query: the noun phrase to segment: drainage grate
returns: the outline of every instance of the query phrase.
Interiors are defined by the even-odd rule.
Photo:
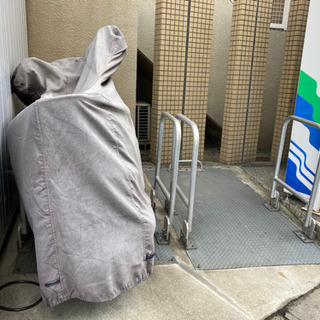
[[[196,190],[193,226],[191,238],[198,250],[188,250],[187,253],[195,269],[205,270],[283,265],[314,264],[320,264],[320,249],[314,244],[306,244],[300,241],[292,231],[298,230],[294,225],[278,212],[272,213],[263,206],[264,200],[249,187],[236,178],[230,170],[219,168],[210,168],[202,172],[198,172]],[[174,225],[175,230],[180,234],[182,222],[186,218],[186,208],[181,199],[177,195],[176,206],[176,213]],[[179,185],[185,193],[188,189],[189,173],[179,172]],[[168,185],[170,180],[169,173],[166,169],[161,172],[164,183]],[[147,171],[147,177],[152,181],[154,172]],[[164,199],[159,191],[160,201]]]

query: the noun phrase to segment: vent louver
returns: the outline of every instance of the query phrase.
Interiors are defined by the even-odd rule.
[[[136,132],[138,140],[138,141],[142,143],[146,143],[150,142],[150,126],[151,112],[151,108],[150,104],[142,102],[137,102],[136,107]]]

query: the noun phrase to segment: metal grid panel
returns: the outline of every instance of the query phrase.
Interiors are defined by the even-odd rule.
[[[28,56],[27,47],[26,9],[24,0],[10,1],[12,0],[1,0],[0,21],[0,250],[2,246],[9,229],[10,224],[14,217],[18,202],[18,192],[16,188],[10,166],[6,143],[6,132],[7,126],[14,116],[14,109],[21,105],[13,96],[10,81],[11,75],[15,67],[20,61]]]
[[[154,259],[154,264],[157,265],[169,264],[173,263],[174,255],[174,254],[170,246],[168,245],[158,245],[155,239],[155,251],[156,255]],[[156,228],[156,232],[161,232],[161,228],[162,228],[158,220],[157,221]]]
[[[154,259],[154,264],[157,265],[161,265],[170,264],[174,262],[174,254],[170,246],[168,245],[158,245],[156,241],[155,243],[155,251],[156,255]]]
[[[205,270],[283,265],[312,264],[320,264],[320,250],[315,244],[303,244],[292,232],[298,229],[280,213],[271,213],[262,205],[265,201],[248,186],[239,181],[229,170],[218,168],[212,168],[198,173],[196,192],[193,231],[190,238],[199,249],[186,251],[195,269]],[[177,215],[174,225],[176,231],[180,233],[182,222],[186,217],[186,207],[178,197],[176,204]],[[188,189],[189,173],[181,172],[179,176],[179,184],[184,191]],[[162,174],[164,182],[169,183],[169,173],[163,170]],[[148,173],[149,178],[153,173]]]

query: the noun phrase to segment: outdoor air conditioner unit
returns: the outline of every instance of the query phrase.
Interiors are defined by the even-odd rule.
[[[136,132],[139,143],[139,144],[146,145],[150,143],[150,135],[151,113],[151,107],[149,103],[139,101],[139,102],[136,103]]]

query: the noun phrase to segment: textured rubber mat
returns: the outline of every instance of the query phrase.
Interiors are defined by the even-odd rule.
[[[218,168],[211,168],[197,174],[197,178],[193,225],[191,239],[198,249],[186,251],[195,269],[203,270],[284,265],[311,264],[320,264],[320,249],[314,244],[305,244],[292,232],[298,229],[279,212],[272,213],[263,206],[264,200],[247,185],[243,183],[231,172],[226,169]],[[182,221],[187,218],[187,208],[177,195],[176,206],[176,214],[174,224],[175,230],[180,234]],[[190,172],[179,172],[179,184],[183,191],[188,195]],[[168,170],[163,170],[160,177],[168,187],[170,179]],[[147,177],[153,182],[154,171],[147,171]],[[159,197],[163,203],[164,198],[160,190]]]

